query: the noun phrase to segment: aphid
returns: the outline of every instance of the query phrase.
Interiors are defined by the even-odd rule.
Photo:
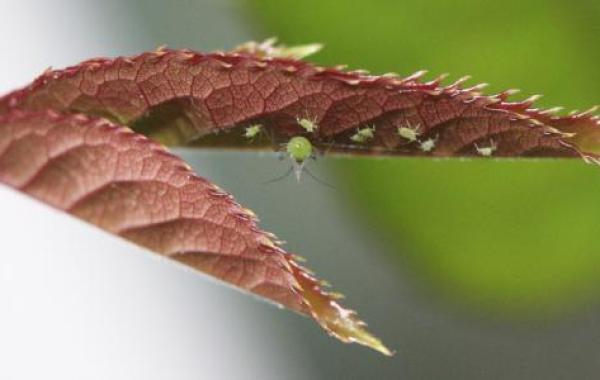
[[[405,126],[398,127],[398,135],[403,138],[411,142],[413,142],[417,141],[418,136],[421,134],[420,129],[420,124],[415,125],[417,126],[412,126],[408,121]]]
[[[423,141],[420,142],[420,149],[424,152],[428,152],[432,151],[435,147],[437,142],[437,136],[434,138],[428,138],[427,140]]]
[[[490,140],[490,145],[486,147],[480,147],[476,144],[474,144],[476,149],[477,153],[482,156],[487,157],[491,156],[496,149],[497,149],[497,144],[493,141],[495,140]]]
[[[294,162],[301,165],[309,158],[312,156],[313,148],[311,142],[306,138],[302,136],[296,136],[292,137],[286,145],[286,151]]]
[[[316,177],[305,167],[306,161],[310,158],[315,158],[313,151],[313,145],[306,137],[300,136],[294,136],[284,146],[286,152],[292,160],[292,165],[286,173],[267,182],[270,183],[280,180],[288,176],[293,171],[298,182],[300,182],[302,173],[305,172],[317,182],[329,187],[333,187]]]
[[[368,127],[360,129],[353,135],[349,138],[353,141],[357,143],[364,143],[374,138],[375,125],[370,127]]]
[[[244,138],[245,137],[251,141],[253,140],[261,133],[263,126],[260,124],[256,124],[245,128]]]
[[[315,121],[307,118],[297,118],[296,120],[299,125],[309,133],[314,133],[318,127],[318,126]]]
[[[306,160],[313,156],[313,150],[312,143],[306,138],[302,136],[294,136],[284,146],[286,152],[292,160],[292,165],[286,173],[267,182],[270,183],[278,181],[286,177],[294,170],[297,181],[300,182],[302,171],[303,173]]]

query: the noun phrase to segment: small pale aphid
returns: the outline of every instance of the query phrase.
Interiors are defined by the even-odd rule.
[[[256,124],[245,128],[245,132],[244,135],[247,139],[252,140],[258,136],[261,132],[263,127],[261,124]]]
[[[487,157],[491,156],[496,150],[497,148],[497,144],[493,141],[495,140],[490,140],[490,145],[485,147],[480,147],[476,144],[474,144],[478,154],[482,156]]]
[[[360,129],[353,135],[349,138],[353,141],[357,143],[364,143],[374,138],[375,126],[370,126],[372,127],[368,127]]]
[[[398,127],[398,135],[403,138],[411,142],[415,142],[420,134],[420,126],[418,123],[416,126],[412,126],[408,121],[405,126]]]
[[[313,120],[306,118],[297,118],[296,120],[299,125],[309,133],[311,133],[315,132],[318,127],[318,125]]]
[[[428,138],[427,140],[420,142],[420,149],[424,152],[428,152],[432,151],[435,147],[437,141],[437,137],[435,138]]]

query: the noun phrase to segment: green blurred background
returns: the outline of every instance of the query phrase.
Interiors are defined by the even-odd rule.
[[[580,162],[548,161],[432,161],[412,159],[356,160],[335,163],[333,172],[341,177],[341,186],[348,188],[349,204],[357,206],[357,218],[367,217],[365,225],[390,243],[391,255],[402,257],[439,292],[492,309],[495,314],[518,318],[565,311],[596,292],[600,279],[600,199],[600,171]],[[256,26],[266,35],[275,35],[288,44],[320,41],[327,47],[314,59],[323,64],[349,64],[351,68],[366,68],[376,73],[395,72],[405,75],[424,68],[432,74],[451,73],[449,81],[469,73],[475,78],[470,83],[490,82],[489,92],[518,87],[525,97],[538,92],[546,95],[539,104],[547,107],[560,105],[569,110],[587,108],[600,102],[600,22],[600,1],[505,1],[501,2],[461,1],[380,1],[360,2],[307,0],[303,1],[257,1],[252,3]]]

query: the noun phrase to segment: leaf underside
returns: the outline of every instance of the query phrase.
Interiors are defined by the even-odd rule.
[[[161,49],[129,58],[95,59],[61,70],[45,72],[29,86],[0,98],[0,181],[115,234],[303,314],[312,316],[326,331],[345,342],[358,342],[388,355],[392,353],[368,332],[355,313],[339,306],[337,294],[323,290],[320,282],[296,262],[296,256],[283,250],[275,236],[259,229],[254,214],[236,203],[230,195],[194,173],[182,160],[168,152],[161,144],[263,149],[277,146],[300,134],[325,153],[443,157],[488,155],[482,148],[495,157],[582,157],[587,161],[600,162],[600,121],[593,110],[561,116],[554,110],[533,109],[534,98],[509,103],[510,90],[493,96],[481,95],[481,85],[464,88],[465,78],[443,87],[442,78],[422,82],[422,72],[404,78],[395,75],[373,76],[363,72],[319,67],[287,55],[315,51],[310,49],[282,50],[268,44],[247,44],[229,53],[200,53],[188,50]],[[262,124],[264,136],[250,142],[244,135],[245,126]],[[309,133],[298,124],[299,118],[311,120],[318,128]],[[354,135],[365,128],[372,128],[373,136],[357,142]],[[414,131],[414,136],[399,133],[400,129]]]

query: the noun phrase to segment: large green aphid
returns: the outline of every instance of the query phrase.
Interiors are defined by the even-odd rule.
[[[294,136],[287,143],[283,144],[286,153],[288,154],[292,161],[292,165],[285,174],[272,180],[268,181],[268,183],[274,182],[282,179],[288,176],[293,170],[295,174],[297,181],[300,182],[302,173],[305,172],[316,181],[326,186],[334,188],[332,186],[322,181],[313,175],[305,166],[306,163],[309,158],[315,158],[313,150],[313,145],[308,138],[301,136]]]
[[[292,160],[293,164],[293,168],[297,180],[300,181],[306,160],[313,156],[313,148],[312,144],[306,137],[300,136],[295,136],[290,139],[286,145],[286,151]]]
[[[292,160],[301,165],[304,161],[312,156],[313,148],[311,142],[306,138],[302,136],[297,136],[290,139],[286,146],[286,150]]]

